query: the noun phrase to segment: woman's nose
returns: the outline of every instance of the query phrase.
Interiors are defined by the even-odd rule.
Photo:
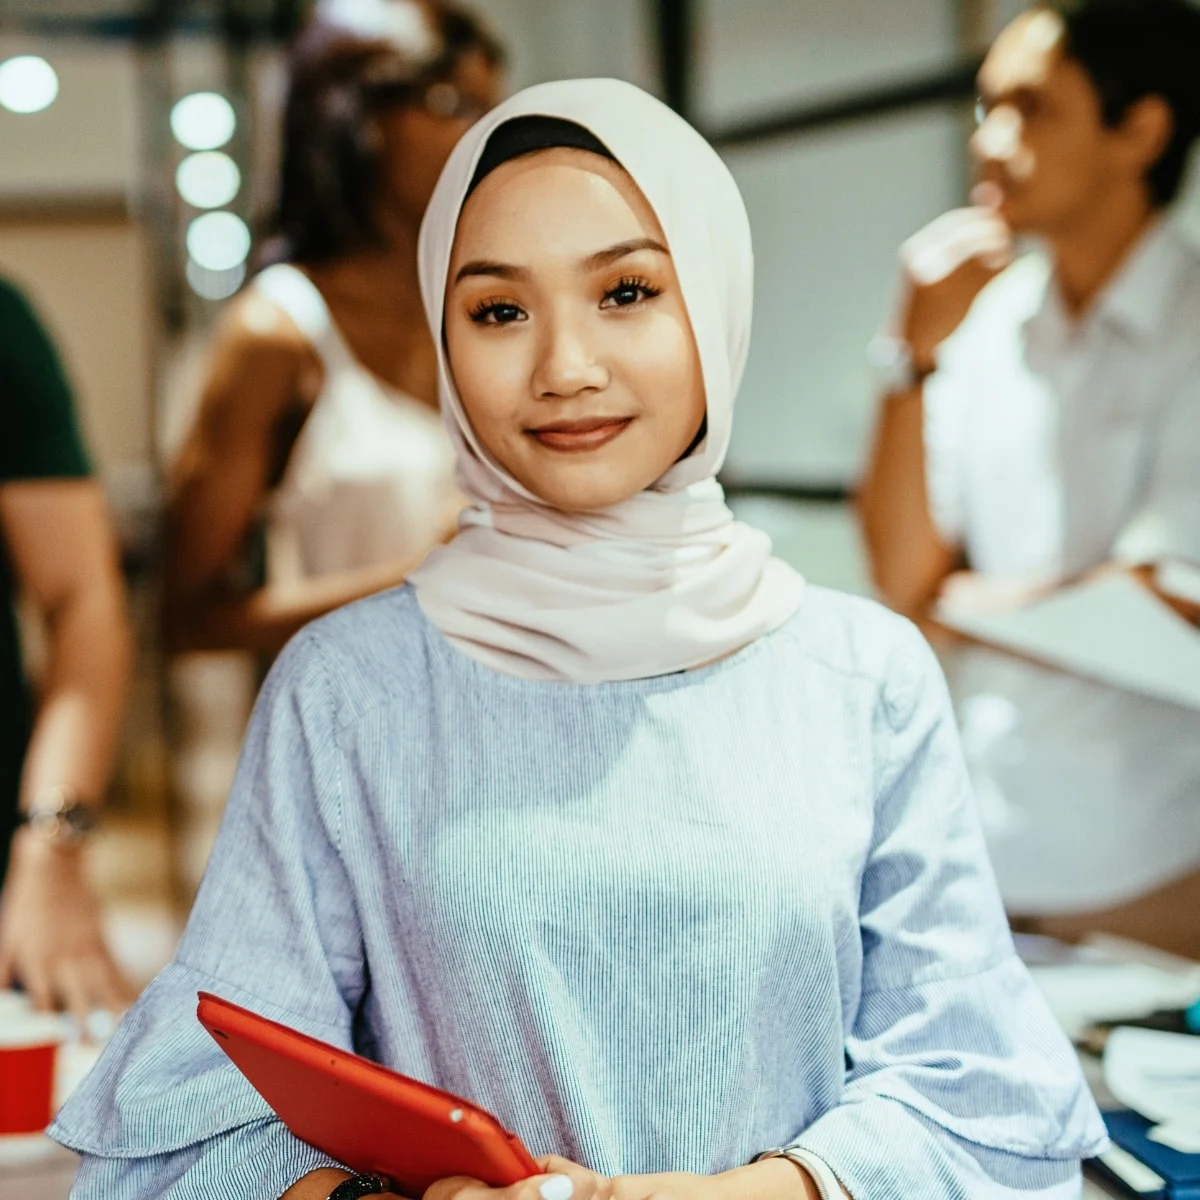
[[[533,380],[535,395],[545,398],[562,398],[574,396],[588,390],[601,390],[608,384],[609,372],[599,359],[585,334],[573,322],[558,320],[548,327],[544,333]]]

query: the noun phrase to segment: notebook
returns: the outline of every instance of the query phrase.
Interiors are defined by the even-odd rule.
[[[1123,1109],[1103,1113],[1113,1148],[1090,1163],[1097,1172],[1120,1189],[1120,1194],[1145,1200],[1200,1200],[1200,1154],[1185,1154],[1150,1140],[1147,1135],[1153,1124],[1132,1110]]]
[[[945,600],[938,605],[934,618],[945,627],[976,639],[1113,686],[1200,711],[1200,633],[1138,583],[1121,573],[1060,590],[1043,600],[1012,611],[986,613],[963,611]]]

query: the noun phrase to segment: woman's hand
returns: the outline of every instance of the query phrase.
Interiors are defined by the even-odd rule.
[[[619,1176],[612,1180],[611,1200],[820,1200],[815,1186],[805,1170],[789,1159],[777,1158],[754,1163],[712,1176],[706,1176],[680,1172],[659,1174]]]
[[[133,993],[110,956],[101,932],[97,901],[86,881],[80,851],[36,842],[22,829],[14,840],[11,865],[0,903],[0,989],[19,982],[37,1009],[67,1008],[82,1024],[94,1010],[121,1011],[133,1000]]]
[[[550,1155],[536,1160],[544,1173],[527,1179],[505,1188],[492,1188],[478,1180],[467,1177],[452,1177],[437,1181],[424,1194],[422,1200],[610,1200],[612,1180],[561,1157]]]
[[[805,1171],[787,1159],[771,1159],[712,1176],[680,1172],[606,1177],[558,1156],[546,1156],[537,1160],[545,1173],[506,1188],[493,1189],[478,1181],[460,1176],[439,1181],[427,1190],[422,1200],[817,1200],[818,1192]]]

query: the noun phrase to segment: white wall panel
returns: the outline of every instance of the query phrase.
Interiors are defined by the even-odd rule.
[[[0,199],[51,197],[124,197],[135,184],[138,169],[137,76],[134,55],[128,44],[85,43],[0,37],[0,60],[17,54],[36,53],[46,57],[59,75],[60,91],[56,101],[40,113],[17,115],[0,108]]]
[[[628,80],[653,91],[658,85],[656,60],[648,3],[643,0],[470,0],[469,6],[484,17],[509,48],[509,86],[514,90],[539,82],[562,78],[609,76]]]
[[[863,350],[888,312],[893,293],[895,253],[901,241],[930,219],[961,200],[958,168],[962,124],[954,114],[927,111],[727,155],[749,209],[756,245],[756,310],[751,356],[740,400],[729,464],[730,476],[814,484],[845,482],[858,472],[875,399]]]
[[[820,99],[945,66],[955,54],[956,9],[953,0],[704,0],[696,6],[699,25],[696,88],[699,119],[709,124],[723,124],[805,101]]]

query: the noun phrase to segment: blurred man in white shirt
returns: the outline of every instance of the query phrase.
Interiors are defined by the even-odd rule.
[[[879,429],[860,501],[876,584],[892,605],[920,619],[940,596],[974,608],[1018,604],[1098,570],[1127,570],[1152,587],[1155,565],[1171,557],[1200,565],[1200,254],[1185,241],[1169,215],[1200,127],[1200,9],[1188,0],[1051,0],[1025,12],[997,38],[980,72],[979,127],[971,143],[981,177],[970,208],[946,214],[909,241],[902,250],[902,288],[895,335],[876,342],[876,359],[888,369]],[[958,648],[946,659],[996,869],[1009,910],[1033,928],[1065,935],[1102,927],[1200,954],[1200,714],[977,649]],[[1017,256],[1018,238],[1036,238],[1037,248]],[[1196,610],[1172,601],[1191,620]]]

